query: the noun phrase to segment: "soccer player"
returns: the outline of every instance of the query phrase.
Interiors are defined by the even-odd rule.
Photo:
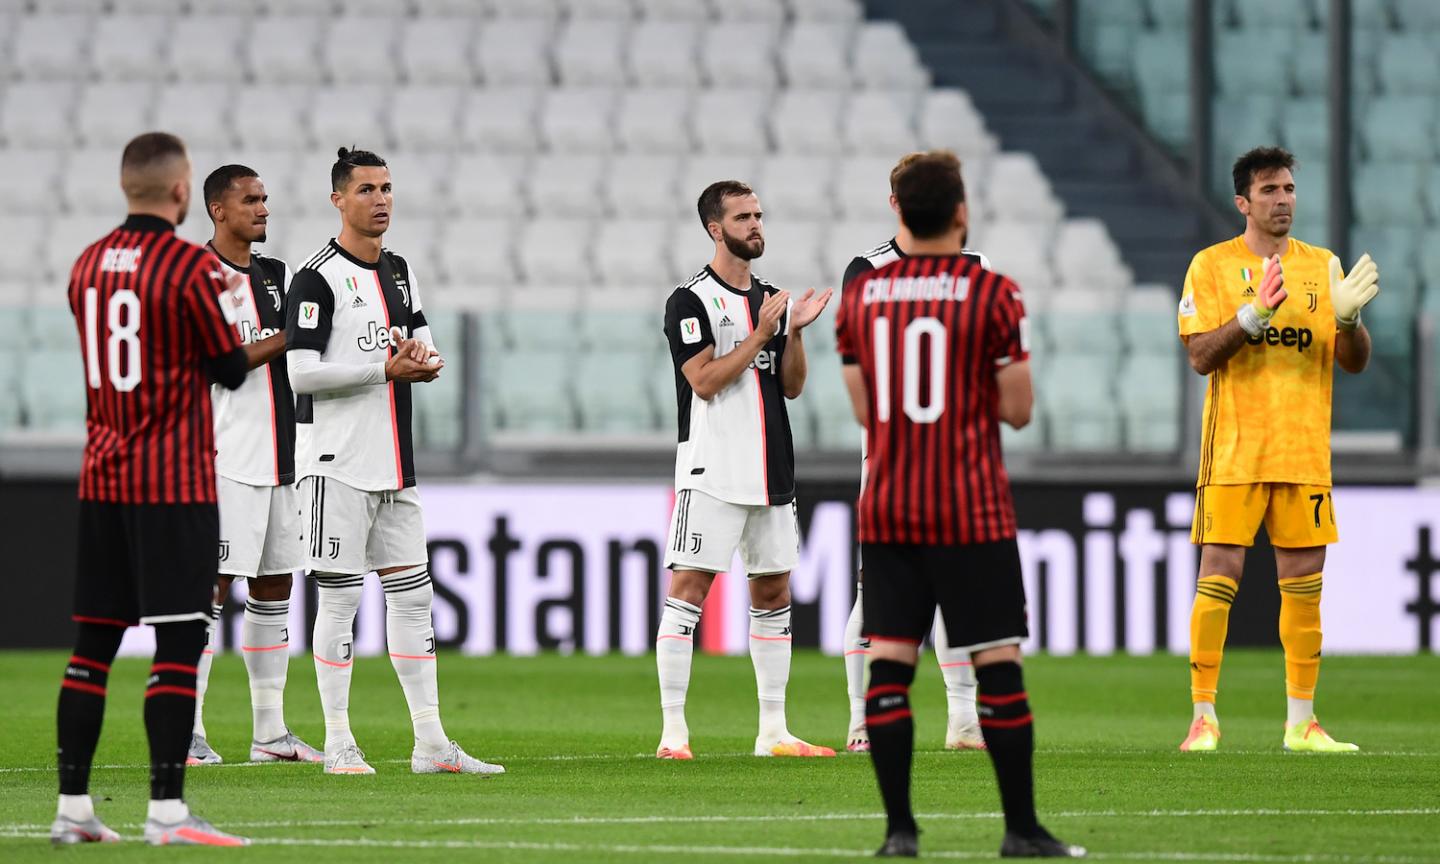
[[[676,496],[665,566],[674,571],[657,635],[657,663],[663,723],[658,759],[693,759],[684,709],[690,675],[694,635],[704,601],[716,575],[729,569],[737,549],[750,580],[750,651],[757,682],[760,724],[753,753],[758,756],[834,756],[833,749],[811,745],[788,732],[784,703],[791,661],[791,618],[789,576],[798,559],[793,446],[785,400],[799,398],[808,370],[801,333],[827,305],[833,290],[807,292],[797,301],[751,273],[751,262],[763,254],[765,242],[759,201],[749,186],[735,180],[708,185],[698,199],[699,219],[716,246],[711,263],[673,291],[666,304],[664,326],[675,369],[679,428],[675,482]]]
[[[289,663],[288,611],[293,571],[304,567],[299,498],[294,483],[294,401],[285,364],[284,305],[292,273],[285,262],[252,251],[252,244],[265,242],[268,216],[266,187],[253,168],[231,164],[213,170],[203,184],[204,199],[214,230],[208,247],[219,259],[233,287],[228,298],[238,322],[242,342],[259,346],[266,364],[251,372],[239,390],[212,389],[215,417],[217,491],[220,517],[219,577],[205,649],[199,665],[195,719],[188,764],[217,764],[223,761],[206,740],[202,713],[220,612],[234,578],[245,578],[250,582],[242,630],[242,652],[250,681],[253,721],[250,761],[321,761],[324,755],[290,733],[283,719],[283,694]]]
[[[945,744],[948,750],[984,750],[985,744],[979,728],[976,707],[976,684],[972,661],[967,652],[949,648],[943,617],[937,614],[935,618],[933,643],[935,656],[946,688],[948,716]],[[846,747],[849,752],[869,752],[870,746],[865,724],[865,664],[869,646],[863,635],[863,565],[857,568],[856,599],[846,625],[844,658],[850,707],[849,730]],[[896,191],[899,174],[926,153],[916,152],[903,156],[890,172],[890,207],[897,215],[896,235],[888,241],[855,257],[846,268],[841,289],[859,276],[906,257],[912,240],[909,230],[900,218]],[[987,270],[991,266],[984,255],[969,249],[959,248],[960,255],[971,257]],[[862,437],[862,485],[865,477],[864,442]],[[943,158],[956,159],[952,154],[935,154]]]
[[[153,131],[132,139],[123,150],[119,176],[130,214],[123,224],[84,250],[72,268],[67,296],[79,330],[87,398],[87,437],[79,484],[80,509],[75,600],[76,644],[64,672],[57,715],[60,799],[50,838],[57,844],[118,841],[119,836],[99,821],[88,793],[89,777],[105,708],[108,673],[127,626],[153,624],[156,648],[144,700],[144,717],[150,752],[150,801],[143,835],[156,845],[244,845],[249,841],[217,830],[189,810],[183,799],[185,764],[195,706],[196,679],[216,577],[218,531],[212,414],[208,380],[234,390],[263,359],[260,346],[242,346],[223,295],[228,289],[218,261],[208,250],[178,238],[173,229],[184,220],[190,200],[191,166],[183,142],[173,135]]]
[[[341,231],[295,273],[287,301],[288,374],[297,398],[297,469],[308,514],[307,568],[317,581],[318,597],[313,643],[317,680],[325,716],[324,771],[330,774],[373,774],[350,730],[348,705],[353,656],[353,628],[366,572],[376,571],[386,595],[386,644],[408,704],[414,731],[411,772],[497,774],[505,769],[471,757],[446,735],[440,719],[432,609],[433,595],[420,499],[416,486],[411,429],[411,384],[433,381],[444,368],[426,321],[414,270],[406,259],[381,246],[393,212],[392,181],[385,160],[369,151],[340,148],[331,172],[332,202],[341,217]]]
[[[1367,254],[1345,275],[1333,253],[1290,236],[1296,200],[1293,155],[1278,147],[1261,147],[1243,154],[1233,165],[1235,205],[1247,222],[1243,235],[1200,251],[1188,266],[1177,322],[1193,370],[1208,377],[1192,542],[1201,546],[1200,571],[1192,610],[1190,662],[1193,718],[1181,751],[1214,751],[1221,736],[1215,705],[1229,611],[1241,579],[1245,553],[1262,521],[1274,547],[1281,602],[1279,633],[1285,656],[1287,707],[1283,746],[1290,751],[1341,752],[1358,750],[1356,745],[1333,740],[1316,722],[1313,703],[1322,647],[1320,606],[1326,545],[1338,541],[1331,491],[1330,425],[1334,366],[1356,375],[1367,367],[1372,344],[1359,312],[1378,292],[1378,270]],[[1297,297],[1285,304],[1292,288]]]
[[[1078,857],[1085,850],[1060,843],[1038,824],[1033,799],[1033,728],[1020,663],[1020,644],[1028,634],[1012,498],[1000,448],[999,420],[1018,428],[1028,424],[1033,403],[1024,307],[1016,285],[959,253],[968,217],[958,162],[945,154],[927,154],[914,161],[898,178],[896,193],[902,219],[912,235],[909,256],[865,274],[844,288],[835,326],[845,381],[856,417],[867,430],[868,474],[859,499],[860,540],[867,573],[863,615],[871,652],[866,714],[873,763],[889,821],[881,857],[912,857],[918,854],[917,828],[909,801],[914,726],[908,696],[921,641],[932,626],[937,606],[945,619],[950,646],[971,653],[979,685],[980,725],[996,773],[1005,817],[1004,857]]]

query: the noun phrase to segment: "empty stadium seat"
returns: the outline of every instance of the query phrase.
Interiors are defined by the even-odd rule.
[[[895,154],[914,151],[917,146],[917,138],[913,125],[913,113],[914,101],[911,93],[891,91],[868,91],[853,95],[843,113],[841,124],[845,148],[849,153],[863,155],[883,155],[893,158]]]
[[[1440,58],[1433,33],[1402,33],[1386,36],[1377,58],[1379,84],[1385,92],[1397,95],[1409,94],[1434,96],[1440,89]]]
[[[3,156],[7,169],[6,183],[8,208],[11,212],[28,214],[27,221],[35,224],[38,231],[41,216],[51,214],[59,208],[60,201],[57,181],[60,175],[61,154],[53,149],[6,150]],[[0,233],[9,245],[11,241],[8,233]],[[22,259],[29,257],[20,253]]]
[[[795,220],[804,219],[808,220],[833,219],[837,210],[833,197],[835,165],[828,159],[793,156],[772,156],[763,163],[755,188],[765,211],[767,222],[778,219]]]
[[[320,37],[321,23],[319,19],[300,16],[269,16],[257,19],[244,43],[250,75],[257,82],[279,84],[318,84],[323,80],[324,70],[320,62]]]
[[[217,83],[182,84],[160,87],[154,115],[154,126],[180,136],[191,150],[218,149],[229,148],[233,143],[230,113],[233,109],[232,92],[228,85]],[[236,119],[243,123],[247,121],[246,115],[236,115]]]
[[[569,385],[572,375],[570,359],[562,353],[519,350],[502,355],[486,377],[489,392],[496,402],[503,432],[539,434],[568,432],[575,428],[574,395]]]
[[[889,204],[890,189],[889,176],[894,164],[894,158],[881,156],[848,157],[840,162],[836,180],[837,202],[848,220],[884,220],[892,214]]]
[[[824,232],[824,223],[784,219],[786,220],[766,220],[765,231],[766,240],[764,256],[751,264],[755,274],[784,290],[790,290],[797,299],[804,288],[819,286],[822,282],[818,256]]]
[[[329,214],[301,217],[292,217],[277,221],[270,241],[267,246],[273,256],[284,259],[296,271],[318,252],[325,248],[331,239],[335,238],[340,228],[340,217],[332,210]]]
[[[457,219],[449,221],[444,227],[439,248],[440,262],[448,282],[478,288],[485,285],[510,287],[517,280],[515,263],[512,255],[513,223],[510,219],[491,218],[487,219]]]
[[[1118,379],[1125,383],[1118,387],[1119,406],[1124,415],[1124,437],[1127,450],[1140,453],[1166,453],[1178,450],[1181,443],[1181,369],[1174,353],[1162,354],[1131,354],[1122,364]]]
[[[853,23],[862,17],[863,11],[860,3],[855,0],[788,0],[791,9],[797,21],[821,21],[844,25]]]
[[[63,281],[69,272],[69,263],[65,264],[63,272],[55,273],[36,272],[48,269],[35,267],[36,260],[41,260],[46,247],[47,223],[32,216],[12,216],[0,216],[0,236],[4,237],[9,255],[0,256],[0,283],[8,287],[14,285],[33,285],[37,288],[47,279],[57,282]],[[72,256],[72,260],[81,251],[77,248]]]
[[[25,413],[34,429],[78,436],[85,432],[86,383],[80,353],[76,347],[68,350],[39,352],[23,356],[20,382]]]
[[[982,248],[992,263],[992,269],[1014,280],[1027,296],[1049,293],[1055,289],[1055,275],[1047,258],[1035,254],[1036,248],[1044,248],[1048,226],[1034,223],[997,221],[983,226],[982,239],[976,241],[977,248]]]
[[[1223,12],[1234,16],[1237,23],[1243,28],[1258,27],[1288,27],[1297,29],[1311,27],[1316,20],[1316,11],[1313,0],[1268,0],[1262,3],[1236,2],[1229,0],[1218,5]]]
[[[170,41],[168,64],[171,78],[180,82],[197,83],[214,81],[237,82],[244,78],[244,66],[241,60],[239,45],[249,32],[252,23],[248,18],[235,15],[221,15],[213,16],[197,14],[176,20]]]
[[[1049,183],[1035,158],[1028,153],[999,153],[990,161],[988,187],[994,190],[1001,190],[1001,194],[988,195],[986,205],[997,219],[1055,222],[1063,216],[1063,209],[1051,190]]]
[[[1060,223],[1055,242],[1055,266],[1065,283],[1067,290],[1073,286],[1108,294],[1127,290],[1131,285],[1132,277],[1104,223],[1097,219],[1070,219]]]
[[[305,130],[312,94],[310,89],[303,86],[277,85],[253,85],[239,87],[235,94],[231,114],[236,135],[242,147],[247,148],[299,150],[308,145],[309,137]],[[341,145],[325,142],[328,152]]]
[[[1125,343],[1133,353],[1158,354],[1179,349],[1177,320],[1179,292],[1166,286],[1150,285],[1138,285],[1125,295],[1120,323]]]
[[[34,14],[20,17],[13,38],[8,65],[11,80],[82,80],[91,68],[86,58],[90,50],[94,19],[84,15],[58,14]]]
[[[531,87],[492,87],[472,89],[467,95],[461,113],[461,128],[462,142],[465,146],[485,151],[512,153],[527,153],[538,148],[538,115],[541,92]]]
[[[571,19],[559,32],[554,44],[554,60],[560,83],[569,87],[615,86],[624,83],[627,22],[613,19]]]
[[[330,81],[342,85],[387,84],[395,80],[398,69],[399,46],[393,27],[376,27],[376,21],[371,16],[341,16],[329,21],[320,41],[323,58],[323,67]]]
[[[776,86],[778,79],[775,56],[777,35],[776,27],[766,21],[724,21],[707,27],[706,38],[699,40],[699,63],[706,79],[712,87],[727,88],[752,88],[768,90]]]
[[[691,87],[700,84],[700,67],[695,58],[699,31],[693,22],[656,20],[646,20],[633,30],[627,54],[627,66],[631,80],[645,87]]]
[[[504,85],[548,86],[552,78],[549,55],[550,24],[543,20],[495,19],[483,22],[480,28],[477,51],[479,66],[487,86]]]
[[[539,123],[542,137],[547,148],[554,153],[608,153],[613,148],[612,115],[614,108],[615,95],[613,90],[596,88],[558,89],[549,92],[541,108]]]
[[[601,222],[594,243],[594,258],[597,272],[601,279],[611,284],[670,282],[669,266],[665,252],[673,224],[672,220],[620,218]]]
[[[852,55],[854,80],[863,87],[878,89],[917,89],[929,83],[929,77],[919,59],[918,53],[899,23],[892,21],[868,21],[861,25],[857,33]]]
[[[784,33],[779,51],[780,65],[788,86],[793,88],[838,89],[847,87],[851,80],[848,58],[849,54],[848,27],[827,22],[798,21]]]
[[[562,0],[561,5],[570,18],[615,18],[626,20],[633,18],[637,12],[634,0]]]
[[[592,227],[589,222],[570,218],[538,218],[529,222],[522,231],[517,248],[518,261],[524,280],[533,286],[554,287],[574,287],[592,280],[592,271],[589,256]]]
[[[514,220],[526,210],[523,185],[526,161],[520,157],[480,153],[468,153],[457,157],[448,182],[454,207],[460,212],[473,217]]]
[[[928,148],[945,148],[954,150],[962,159],[988,158],[998,150],[998,145],[993,136],[987,132],[983,120],[966,93],[952,89],[934,89],[923,95],[919,113],[918,130],[921,143]]]
[[[114,84],[99,83],[90,85],[84,90],[76,110],[76,131],[79,144],[88,147],[121,147],[136,135],[152,128],[151,111],[156,90],[153,84],[142,82]]]
[[[395,92],[389,109],[383,113],[388,124],[391,138],[399,148],[414,151],[444,151],[453,148],[459,139],[459,121],[460,107],[464,94],[461,88],[453,85],[423,85],[402,88]]]
[[[120,186],[120,161],[118,151],[112,147],[72,151],[65,170],[61,177],[62,197],[68,211],[78,217],[98,213],[123,214],[124,198]]]
[[[622,92],[615,120],[616,137],[622,149],[637,153],[688,153],[692,148],[689,127],[690,94],[686,90],[675,88],[661,89],[635,89]]]
[[[385,140],[378,135],[388,102],[384,88],[378,85],[364,84],[340,84],[335,86],[318,88],[314,92],[314,100],[307,114],[313,137],[320,149],[330,152],[341,146],[379,151],[384,148]]]
[[[1367,162],[1354,166],[1352,189],[1356,220],[1363,225],[1410,224],[1415,220],[1416,213],[1422,210],[1421,195],[1423,187],[1422,167],[1413,163],[1395,162]]]
[[[71,144],[73,107],[79,95],[75,85],[64,82],[19,82],[8,85],[0,104],[0,131],[9,146],[61,148]]]
[[[1433,97],[1403,97],[1375,98],[1361,114],[1363,122],[1357,124],[1368,160],[1379,161],[1392,159],[1413,162],[1432,162],[1436,156],[1435,136],[1436,102]]]
[[[1114,358],[1077,354],[1068,354],[1047,365],[1044,377],[1036,386],[1037,396],[1047,416],[1050,445],[1054,450],[1064,452],[1091,451],[1112,451],[1120,448],[1122,438],[1121,417],[1116,411],[1113,387],[1116,371]]]
[[[700,93],[691,113],[691,122],[697,149],[703,152],[721,154],[757,154],[765,152],[770,145],[765,126],[766,109],[770,102],[770,95],[764,90],[750,90],[710,89]]]
[[[613,345],[608,345],[601,352],[584,354],[576,369],[575,389],[582,428],[592,433],[611,434],[649,433],[656,429],[658,419],[643,378],[634,372],[646,366],[645,358],[639,352],[617,351]]]
[[[617,216],[670,219],[692,206],[692,201],[677,193],[677,181],[680,169],[680,157],[658,154],[621,154],[612,160],[601,181],[601,195],[606,211]]]
[[[550,154],[535,160],[530,169],[528,180],[528,194],[532,209],[538,216],[565,218],[577,218],[599,216],[603,211],[603,200],[601,196],[601,181],[604,171],[604,157],[591,154],[569,155]]]
[[[709,4],[703,0],[652,0],[636,0],[636,5],[642,16],[649,19],[702,21],[710,16]]]
[[[808,90],[786,89],[780,96],[772,110],[770,123],[777,150],[783,153],[814,156],[837,155],[842,151],[839,117],[846,99],[842,91],[835,90]]]
[[[472,17],[419,17],[405,23],[398,47],[398,65],[410,84],[437,84],[470,85],[474,80],[471,52],[478,25]]]
[[[834,284],[838,288],[845,269],[854,258],[892,239],[896,233],[897,224],[893,216],[889,219],[874,219],[837,222],[832,226],[822,253],[822,263],[829,277],[828,284]]]
[[[1432,34],[1440,28],[1440,8],[1428,0],[1391,0],[1398,27],[1403,30],[1426,31]]]
[[[90,53],[93,72],[101,80],[133,80],[160,81],[166,74],[166,66],[155,61],[170,30],[168,19],[162,16],[148,15],[117,15],[100,18],[96,29]]]

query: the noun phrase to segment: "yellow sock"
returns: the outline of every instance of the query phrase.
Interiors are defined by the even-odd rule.
[[[1282,580],[1278,583],[1281,601],[1279,621],[1279,633],[1285,655],[1287,696],[1297,699],[1313,700],[1320,664],[1322,640],[1320,609],[1322,586],[1322,574],[1317,573],[1295,578]]]
[[[1190,652],[1192,702],[1215,702],[1221,663],[1228,626],[1228,616],[1238,588],[1238,582],[1228,577],[1217,574],[1199,578],[1192,610]]]

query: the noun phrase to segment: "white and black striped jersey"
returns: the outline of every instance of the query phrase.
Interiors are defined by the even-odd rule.
[[[391,357],[394,338],[406,338],[426,324],[415,276],[405,259],[385,248],[377,263],[364,262],[347,253],[333,239],[295,272],[289,296],[286,330],[287,348],[319,350],[323,362],[358,365],[383,363]],[[361,490],[380,491],[415,486],[410,383],[390,380],[382,385],[368,385],[297,397],[297,477],[326,476]]]
[[[685,362],[712,345],[717,358],[731,352],[748,337],[757,323],[763,299],[779,290],[753,275],[746,291],[727,284],[708,266],[672,292],[666,304],[664,330],[671,349],[676,381],[678,416],[678,439],[675,490],[698,489],[720,500],[743,505],[779,505],[793,502],[795,495],[793,444],[780,372],[788,340],[790,309],[783,315],[780,329],[739,378],[708,401],[697,397],[681,370]]]
[[[858,276],[908,256],[898,246],[893,236],[891,239],[853,258],[845,270],[841,283],[842,289]],[[975,258],[985,269],[991,269],[989,260],[982,253],[968,249],[962,249],[961,254]]]
[[[217,475],[254,486],[286,485],[295,482],[295,402],[288,376],[284,352],[275,359],[249,372],[241,388],[231,391],[217,384],[212,386]],[[251,344],[272,336],[284,329],[286,300],[292,275],[286,262],[252,253],[250,265],[247,269],[230,262],[210,247],[225,268],[246,276],[245,287],[233,289],[225,300],[232,305],[242,343]]]

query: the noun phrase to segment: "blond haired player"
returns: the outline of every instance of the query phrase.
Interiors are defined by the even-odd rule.
[[[1321,654],[1320,601],[1326,546],[1338,539],[1331,494],[1330,429],[1334,364],[1354,375],[1365,369],[1372,351],[1359,311],[1378,293],[1378,271],[1367,253],[1346,277],[1332,252],[1289,237],[1296,202],[1293,155],[1280,148],[1257,148],[1242,155],[1234,165],[1235,204],[1247,220],[1244,235],[1200,251],[1189,265],[1178,313],[1179,331],[1195,371],[1208,377],[1192,542],[1201,546],[1200,573],[1192,611],[1190,659],[1193,721],[1181,751],[1215,751],[1221,736],[1215,703],[1229,611],[1241,578],[1245,553],[1262,521],[1274,547],[1281,600],[1279,628],[1286,664],[1287,715],[1283,744],[1290,751],[1341,752],[1358,750],[1357,745],[1335,741],[1319,726],[1312,707]]]

